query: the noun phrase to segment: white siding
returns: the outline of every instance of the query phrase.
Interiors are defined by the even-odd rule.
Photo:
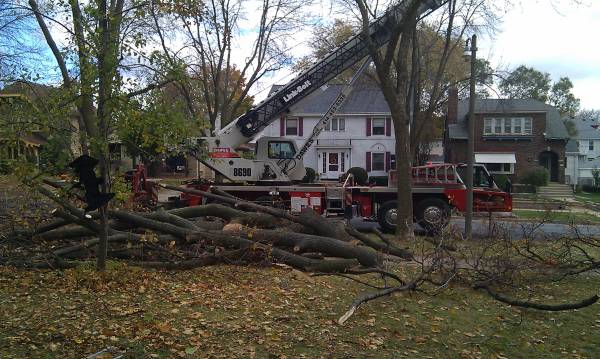
[[[345,131],[323,131],[318,138],[319,141],[314,144],[305,155],[304,160],[304,166],[314,168],[318,173],[322,173],[322,164],[318,157],[319,151],[340,151],[344,149],[340,144],[346,143],[350,147],[349,152],[349,157],[345,164],[345,169],[352,167],[358,167],[367,168],[366,157],[366,152],[389,152],[394,155],[395,149],[395,142],[393,134],[393,122],[391,126],[391,136],[380,135],[372,136],[368,136],[366,131],[367,117],[371,118],[376,117],[389,117],[389,114],[379,114],[375,115],[350,115],[338,116],[345,118]],[[290,113],[289,118],[303,117],[303,136],[285,136],[294,140],[300,148],[306,139],[310,136],[315,125],[319,121],[320,117],[314,115],[310,116],[298,116]],[[280,120],[276,120],[267,127],[260,136],[267,136],[280,137]],[[370,171],[369,176],[383,176],[387,175],[386,171]],[[337,146],[324,147],[323,143],[335,143]]]

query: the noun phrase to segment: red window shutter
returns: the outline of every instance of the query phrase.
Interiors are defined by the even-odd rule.
[[[391,118],[386,118],[385,126],[385,130],[386,136],[391,136]]]
[[[367,172],[370,172],[372,167],[371,166],[371,152],[366,152],[366,168]]]
[[[388,172],[391,168],[391,154],[390,152],[386,152],[385,155],[385,171]]]
[[[366,118],[366,136],[371,136],[371,118]]]
[[[286,116],[282,115],[280,117],[280,135],[281,137],[285,136],[285,117]]]
[[[303,119],[304,118],[300,117],[298,119],[298,136],[303,136]]]

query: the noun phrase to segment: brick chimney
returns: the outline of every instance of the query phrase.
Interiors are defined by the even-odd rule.
[[[447,113],[446,125],[453,124],[457,124],[458,98],[458,88],[454,86],[448,89]]]

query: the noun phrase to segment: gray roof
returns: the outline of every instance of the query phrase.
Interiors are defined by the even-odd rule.
[[[389,114],[390,110],[381,91],[378,87],[367,84],[364,85],[356,84],[340,110],[338,110],[337,114]],[[339,84],[332,84],[324,88],[318,89],[294,105],[290,109],[290,113],[309,115],[309,114],[320,115],[324,114],[342,90],[343,85]],[[282,85],[274,85],[270,90],[269,95],[280,89]]]
[[[566,139],[570,137],[558,111],[553,107],[537,100],[521,99],[478,99],[475,103],[475,113],[478,114],[486,113],[493,114],[514,113],[543,112],[547,113],[546,120],[546,128],[545,135],[546,139]],[[450,124],[448,127],[448,136],[452,139],[467,139],[468,135],[467,124],[467,119],[469,102],[467,98],[458,102],[457,120],[457,124]]]
[[[571,120],[575,125],[577,129],[577,135],[574,137],[577,139],[600,139],[600,122],[595,121],[590,119],[582,119],[577,117]],[[597,128],[591,127],[593,126],[597,126]]]

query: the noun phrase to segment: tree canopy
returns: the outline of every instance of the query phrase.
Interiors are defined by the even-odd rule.
[[[534,99],[555,106],[563,116],[574,116],[580,108],[580,100],[572,93],[573,85],[572,81],[567,77],[562,77],[553,84],[549,73],[542,72],[532,67],[521,65],[512,71],[500,81],[499,88],[503,96],[510,98],[523,99]]]

